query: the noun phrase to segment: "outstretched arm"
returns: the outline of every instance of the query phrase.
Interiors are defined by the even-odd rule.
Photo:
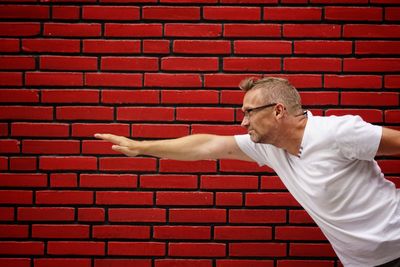
[[[398,131],[384,127],[383,129],[382,127],[382,135],[380,143],[378,150],[377,155],[400,155],[400,131]]]
[[[233,136],[224,136],[205,134],[201,134],[191,135],[175,139],[160,140],[152,141],[137,141],[124,137],[111,134],[95,134],[95,137],[113,143],[112,149],[128,156],[146,155],[155,157],[189,161],[212,159],[235,159],[249,161],[254,161],[244,153],[238,146]]]

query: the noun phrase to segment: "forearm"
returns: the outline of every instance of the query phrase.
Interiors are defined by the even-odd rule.
[[[210,159],[214,158],[213,154],[210,148],[211,143],[216,136],[207,134],[198,134],[194,135],[191,135],[175,139],[160,140],[152,141],[141,141],[137,152],[141,155],[145,155],[169,159],[190,161]]]

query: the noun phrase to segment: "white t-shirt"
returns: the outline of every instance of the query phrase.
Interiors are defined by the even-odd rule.
[[[291,155],[284,150],[268,144],[257,144],[252,142],[249,135],[239,135],[235,136],[236,141],[241,149],[261,166],[266,165],[274,169],[290,192],[310,215],[321,229],[331,244],[342,263],[347,267],[367,267],[379,265],[400,257],[400,190],[396,189],[393,183],[385,179],[377,163],[374,159],[379,145],[382,133],[382,127],[369,124],[364,121],[358,116],[326,117],[314,116],[308,111],[308,119],[301,144],[302,150],[300,157]]]

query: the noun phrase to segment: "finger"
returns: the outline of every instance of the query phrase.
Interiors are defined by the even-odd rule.
[[[115,151],[125,154],[127,156],[132,156],[132,153],[129,148],[125,146],[114,145],[113,144],[112,149]]]
[[[108,141],[114,144],[120,145],[125,139],[124,137],[111,134],[95,134],[94,136],[97,138],[107,141]]]

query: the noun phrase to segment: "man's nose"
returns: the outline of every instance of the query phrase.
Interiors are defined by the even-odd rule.
[[[241,126],[247,128],[249,124],[249,120],[248,120],[247,116],[244,116],[242,122],[241,121]]]

